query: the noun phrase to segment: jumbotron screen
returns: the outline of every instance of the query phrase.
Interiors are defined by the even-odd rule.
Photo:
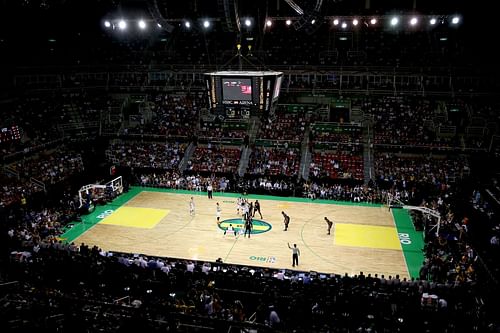
[[[252,101],[252,83],[251,79],[245,78],[222,78],[222,84],[223,100],[240,101]]]

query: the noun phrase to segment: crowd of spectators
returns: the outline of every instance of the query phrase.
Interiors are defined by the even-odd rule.
[[[438,109],[436,104],[429,100],[420,98],[402,97],[385,97],[367,99],[362,105],[362,109],[365,114],[373,115],[374,119],[374,143],[388,145],[427,146],[448,147],[457,145],[455,137],[444,138],[436,135],[438,125],[452,125],[446,122],[444,115],[438,117]]]
[[[53,185],[67,179],[75,174],[82,172],[85,168],[81,157],[79,153],[70,149],[61,146],[57,151],[50,153],[42,153],[36,156],[13,163],[8,166],[9,173],[0,176],[1,183],[0,188],[0,202],[2,206],[8,206],[15,203],[25,202],[33,194],[44,190],[49,186]],[[33,179],[37,180],[34,183]]]
[[[404,196],[411,196],[412,192],[425,190],[426,195],[435,198],[448,194],[453,183],[470,173],[468,161],[465,157],[457,156],[438,156],[406,155],[390,153],[377,153],[374,158],[375,162],[375,176],[377,185],[382,188],[387,189],[396,189],[405,193]]]
[[[149,134],[173,137],[188,137],[195,134],[195,129],[198,127],[199,113],[202,106],[202,97],[197,94],[170,94],[158,93],[148,95],[147,101],[152,112],[152,117],[151,121],[145,121],[126,128],[126,134]]]
[[[235,173],[239,165],[241,152],[239,148],[233,148],[219,147],[216,145],[207,144],[209,145],[206,147],[197,146],[191,158],[188,162],[187,170],[194,172],[227,173]]]
[[[300,152],[298,148],[284,148],[262,147],[255,147],[250,155],[248,169],[248,174],[253,175],[276,176],[280,175],[290,177],[297,177],[300,165]]]
[[[302,192],[303,196],[314,200],[317,199],[326,199],[330,200],[354,202],[375,203],[387,203],[387,195],[386,191],[378,189],[368,185],[347,185],[323,183],[319,183],[312,181],[308,181],[303,184]]]
[[[308,125],[305,112],[287,112],[286,106],[280,106],[276,111],[276,119],[271,122],[263,123],[260,128],[258,138],[262,139],[281,140],[285,141],[302,142],[306,128]]]
[[[166,170],[177,169],[181,160],[182,160],[185,148],[184,144],[175,143],[137,142],[122,142],[111,144],[107,151],[107,157],[110,162],[117,162],[121,166],[145,168],[165,169]]]
[[[219,192],[234,191],[234,185],[230,178],[213,176],[205,177],[198,175],[200,174],[182,175],[176,171],[164,171],[166,172],[150,173],[143,173],[139,175],[137,183],[142,186],[155,187],[171,189],[177,189],[197,191],[206,191],[208,184],[212,185],[213,190]]]
[[[315,178],[346,179],[364,180],[363,167],[363,160],[361,155],[349,152],[340,154],[336,153],[330,153],[323,151],[318,153],[313,153],[310,165],[310,175]]]

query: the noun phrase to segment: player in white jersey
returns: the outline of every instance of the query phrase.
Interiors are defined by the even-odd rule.
[[[237,200],[237,204],[236,207],[237,211],[237,215],[240,215],[240,211],[242,211],[243,200],[240,196]]]
[[[216,213],[217,223],[220,224],[221,210],[221,208],[218,202],[216,204]]]
[[[189,203],[189,211],[191,216],[194,216],[195,214],[195,205],[193,197],[191,197],[191,199]]]

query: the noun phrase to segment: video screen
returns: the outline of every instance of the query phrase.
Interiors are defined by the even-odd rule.
[[[235,100],[252,101],[252,83],[251,79],[233,78],[222,78],[223,92],[223,100]]]

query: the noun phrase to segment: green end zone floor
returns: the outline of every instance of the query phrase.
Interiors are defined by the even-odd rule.
[[[71,225],[60,237],[67,242],[72,242],[77,238],[102,220],[106,216],[124,204],[143,191],[173,193],[206,196],[206,192],[200,192],[184,190],[163,189],[146,187],[131,187],[128,192],[121,195],[112,202],[103,206],[97,206],[93,212],[87,215],[81,216],[82,222],[77,222]],[[423,252],[424,244],[422,232],[415,231],[410,215],[406,209],[393,209],[392,213],[400,240],[407,267],[411,277],[418,278],[420,268],[424,259]],[[381,204],[357,203],[319,199],[313,201],[307,198],[285,197],[249,194],[245,197],[251,199],[289,201],[290,202],[312,202],[320,204],[329,204],[372,207],[381,207]],[[232,193],[213,193],[217,197],[238,198],[242,194]]]

